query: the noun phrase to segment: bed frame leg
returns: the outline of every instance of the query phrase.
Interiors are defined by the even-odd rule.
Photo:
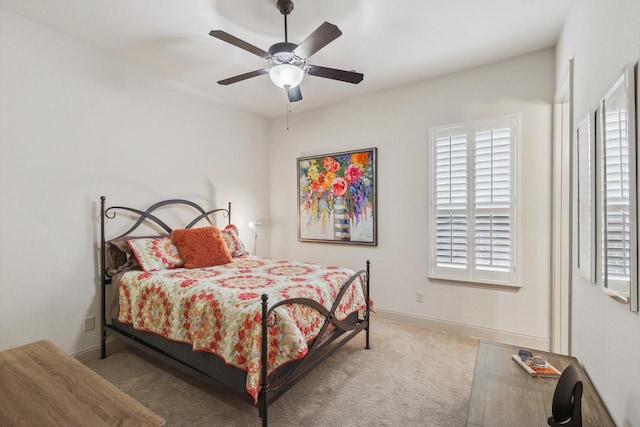
[[[106,342],[105,331],[101,332],[102,336],[101,341],[101,359],[105,359],[106,357]]]
[[[105,217],[106,213],[105,209],[106,205],[106,196],[100,196],[100,226],[101,230],[100,255],[100,276],[101,298],[101,359],[106,359],[106,332],[105,328],[106,320],[106,259],[105,249],[106,245],[105,238]]]
[[[370,326],[371,322],[370,309],[370,260],[366,260],[366,311],[367,309],[366,315],[366,319],[367,325],[365,329],[365,334],[366,340],[365,349],[370,349]]]
[[[268,391],[269,387],[268,382],[268,307],[267,302],[268,298],[268,294],[262,294],[262,319],[261,323],[262,329],[261,358],[261,372],[262,376],[261,380],[260,401],[260,415],[262,419],[262,427],[268,427]]]
[[[369,327],[368,325],[365,329],[366,340],[365,349],[369,350],[370,348],[371,350],[370,344]],[[367,321],[370,322],[370,320]]]

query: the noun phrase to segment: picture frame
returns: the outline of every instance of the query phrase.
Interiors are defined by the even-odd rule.
[[[576,170],[577,226],[577,267],[581,275],[590,283],[595,283],[596,275],[596,206],[595,195],[596,180],[595,170],[596,166],[595,155],[595,127],[596,119],[594,110],[589,110],[587,114],[579,124],[576,130],[576,141],[575,145],[576,155]]]
[[[638,229],[637,202],[638,198],[636,136],[635,64],[629,63],[623,69],[600,102],[599,114],[599,180],[601,240],[601,260],[603,287],[605,293],[620,302],[627,305],[631,311],[638,312]]]
[[[298,206],[298,241],[305,242],[333,243],[377,246],[377,147],[303,157],[297,158]]]

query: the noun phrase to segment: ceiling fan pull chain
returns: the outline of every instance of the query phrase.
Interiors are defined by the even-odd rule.
[[[286,130],[289,131],[289,114],[291,110],[290,108],[290,104],[291,103],[287,102],[286,123]]]

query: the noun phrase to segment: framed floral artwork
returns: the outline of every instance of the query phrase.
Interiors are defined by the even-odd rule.
[[[298,182],[298,240],[308,242],[321,242],[366,245],[377,246],[377,231],[376,160],[377,148],[366,149],[298,158],[297,162]]]

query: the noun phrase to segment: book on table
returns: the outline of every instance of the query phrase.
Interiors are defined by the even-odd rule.
[[[525,370],[528,374],[532,376],[545,377],[558,378],[561,376],[561,372],[548,362],[545,360],[544,367],[537,366],[532,363],[528,363],[522,360],[519,355],[512,354],[512,359]]]

